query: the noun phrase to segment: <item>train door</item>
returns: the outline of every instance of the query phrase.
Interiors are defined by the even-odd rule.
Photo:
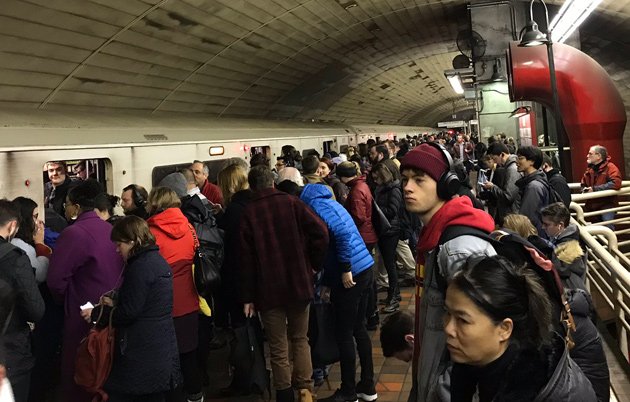
[[[334,141],[324,141],[323,144],[323,154],[330,153],[330,151],[334,151],[333,147],[334,145]]]

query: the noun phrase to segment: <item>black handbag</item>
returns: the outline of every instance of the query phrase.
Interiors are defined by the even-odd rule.
[[[372,203],[372,222],[376,232],[377,236],[381,236],[388,232],[391,228],[391,224],[375,200],[373,198]]]
[[[309,328],[309,341],[311,348],[311,358],[313,367],[322,367],[339,361],[339,350],[335,335],[335,324],[333,306],[329,303],[312,303],[310,307]]]
[[[198,294],[209,302],[212,300],[212,296],[218,291],[221,283],[221,277],[220,272],[223,259],[223,251],[222,247],[209,247],[207,243],[200,243],[195,229],[189,225],[192,234],[194,239],[195,249],[193,260],[194,269],[193,276],[194,283]]]
[[[234,368],[234,374],[238,373],[238,379],[234,377],[233,382],[238,387],[244,387],[246,391],[250,391],[262,395],[271,395],[270,374],[267,368],[264,353],[263,334],[260,322],[257,317],[246,318],[246,324],[240,327],[233,328],[235,337],[231,344],[230,363]]]

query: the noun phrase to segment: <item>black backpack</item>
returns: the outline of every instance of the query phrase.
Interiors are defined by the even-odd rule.
[[[564,289],[558,272],[550,259],[528,240],[513,232],[503,229],[489,233],[472,227],[455,225],[447,227],[441,236],[438,244],[442,245],[452,239],[465,235],[473,236],[483,239],[492,245],[498,255],[505,257],[517,266],[524,265],[533,270],[537,275],[550,298],[554,309],[554,316],[563,318],[555,326],[556,330],[564,335],[570,348],[574,345],[569,333],[576,330],[571,310],[564,293]],[[445,292],[447,284],[446,280],[436,269],[438,287]]]
[[[194,281],[198,294],[209,302],[213,294],[217,292],[221,283],[220,273],[224,258],[224,231],[218,227],[207,200],[206,199],[204,204],[208,208],[208,212],[202,221],[195,221],[191,224],[194,229],[193,235],[196,249],[193,263],[195,267],[194,274]]]

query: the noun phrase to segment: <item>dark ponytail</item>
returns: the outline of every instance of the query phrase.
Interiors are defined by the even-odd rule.
[[[506,318],[510,318],[513,322],[511,341],[523,347],[528,346],[538,348],[550,342],[552,330],[552,306],[547,294],[535,273],[528,269],[515,267],[509,260],[501,256],[487,257],[474,264],[470,264],[455,275],[450,285],[455,287],[466,295],[497,324],[501,322]]]

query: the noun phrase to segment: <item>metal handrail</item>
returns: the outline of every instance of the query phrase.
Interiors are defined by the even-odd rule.
[[[628,345],[628,338],[630,334],[630,273],[622,263],[630,264],[630,260],[618,250],[615,233],[610,229],[599,225],[581,225],[577,220],[571,219],[579,228],[581,238],[589,252],[587,276],[587,287],[594,297],[593,299],[595,306],[598,311],[606,307],[614,313],[614,320],[617,325],[618,337],[617,336],[618,345],[627,362],[630,362],[630,355]],[[606,236],[608,243],[605,248],[598,239],[600,235]]]
[[[627,226],[630,222],[630,203],[623,201],[619,207],[596,211],[584,211],[583,206],[585,201],[604,197],[630,195],[630,181],[623,181],[621,190],[609,190],[580,194],[572,194],[572,201],[570,207],[573,216],[570,221],[578,226],[581,239],[588,252],[588,267],[586,275],[586,281],[587,287],[593,296],[593,302],[598,312],[605,319],[615,321],[618,334],[617,339],[618,345],[626,361],[630,363],[630,349],[629,345],[630,337],[630,253],[625,254],[620,248],[630,245],[630,240],[619,241],[618,236],[627,235],[630,231]],[[587,221],[590,217],[598,215],[604,212],[616,212],[617,216],[611,220],[594,224]],[[625,223],[625,228],[613,229],[604,225],[613,225],[618,226]],[[571,183],[570,188],[579,188],[579,183]]]

